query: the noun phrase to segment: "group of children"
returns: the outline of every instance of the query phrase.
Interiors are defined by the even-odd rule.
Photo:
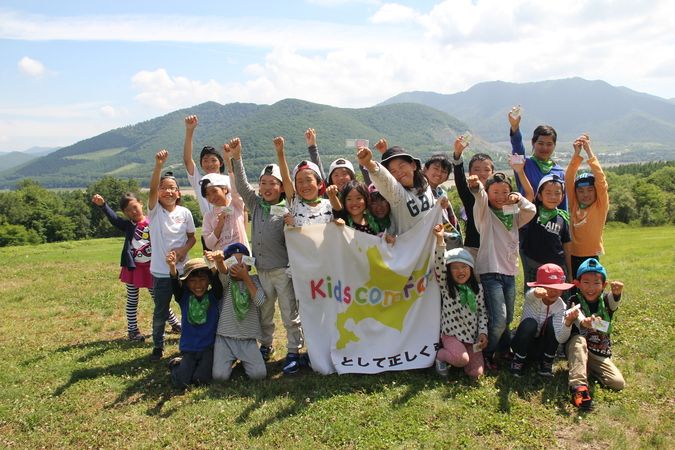
[[[202,239],[204,258],[186,258],[195,243],[195,227],[190,211],[180,205],[181,192],[172,172],[160,173],[169,153],[158,151],[150,185],[147,219],[140,200],[128,193],[120,206],[129,220],[120,219],[98,194],[93,198],[114,225],[125,231],[120,278],[128,286],[127,312],[129,339],[144,340],[135,321],[139,287],[149,288],[154,302],[152,359],[162,358],[166,320],[180,333],[181,356],[169,361],[173,383],[178,387],[229,379],[234,361],[240,361],[250,378],[265,378],[265,363],[274,353],[274,313],[277,299],[288,342],[283,372],[290,375],[311,364],[306,353],[298,299],[294,296],[283,227],[336,222],[378,236],[395,246],[395,236],[412,228],[439,201],[443,210],[442,221],[433,231],[436,238],[435,271],[440,286],[442,307],[436,370],[445,375],[449,366],[460,367],[471,377],[480,377],[485,370],[496,370],[499,359],[510,360],[509,371],[520,377],[529,361],[537,362],[539,375],[552,376],[557,347],[564,345],[569,363],[569,383],[574,404],[587,410],[592,406],[586,373],[593,372],[608,388],[623,389],[623,377],[611,360],[612,317],[620,302],[623,283],[611,282],[611,294],[604,293],[608,276],[598,257],[603,253],[602,232],[608,208],[607,183],[586,134],[575,140],[573,157],[565,173],[552,159],[557,137],[553,127],[537,126],[532,139],[533,154],[526,157],[519,128],[520,115],[516,109],[509,114],[513,152],[510,162],[517,179],[517,191],[506,173],[496,172],[491,157],[480,152],[472,157],[465,176],[462,155],[469,143],[461,136],[455,140],[452,157],[436,153],[424,164],[405,150],[381,140],[374,146],[382,157],[378,163],[369,147],[356,147],[356,155],[364,181],[358,181],[353,164],[346,158],[335,159],[324,174],[314,128],[305,132],[309,157],[289,169],[282,136],[273,139],[277,161],[266,165],[258,177],[259,193],[249,184],[242,159],[242,144],[238,137],[224,145],[222,154],[207,145],[200,154],[201,175],[192,158],[192,140],[199,119],[187,116],[183,158],[189,181],[197,195],[204,220]],[[515,332],[511,332],[519,256],[526,284],[523,317]],[[464,237],[443,185],[452,169],[466,219]],[[182,326],[178,325],[169,306],[172,295],[181,307]],[[577,173],[585,151],[591,172]],[[251,226],[250,244],[245,225],[247,210]]]

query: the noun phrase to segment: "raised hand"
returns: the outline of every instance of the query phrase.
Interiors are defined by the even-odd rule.
[[[463,136],[460,135],[455,139],[454,144],[454,155],[455,159],[459,159],[461,156],[464,150],[468,145],[469,144],[464,142]]]
[[[156,162],[162,165],[165,163],[168,158],[169,154],[167,150],[163,149],[158,152],[157,152],[155,156]]]
[[[507,114],[511,129],[514,132],[519,129],[519,127],[521,120],[521,115],[519,112],[516,116],[514,113],[517,107],[513,107],[509,113]]]
[[[369,148],[365,147],[359,147],[357,150],[357,158],[360,164],[365,167],[368,168],[370,163],[372,162],[372,152]],[[379,145],[379,140],[378,143]],[[377,149],[377,144],[376,147]]]
[[[285,141],[283,137],[279,136],[273,139],[273,141],[277,155],[279,155],[283,154]]]
[[[509,194],[508,199],[506,203],[509,204],[516,204],[520,201],[521,197],[520,193],[514,192],[513,192]]]
[[[433,235],[437,237],[438,238],[443,239],[444,233],[444,228],[442,224],[437,224],[433,227],[432,231]]]
[[[99,206],[103,206],[105,202],[104,198],[100,195],[98,194],[94,194],[91,201],[96,205]]]
[[[193,130],[197,127],[198,123],[198,117],[195,115],[190,115],[185,118],[185,126],[187,130]]]
[[[239,137],[236,137],[232,139],[224,146],[228,147],[230,152],[230,156],[235,159],[241,159],[241,155],[242,149],[241,141]]]
[[[338,198],[338,194],[339,190],[337,186],[335,185],[331,185],[326,188],[326,194],[330,197],[336,199]]]
[[[624,287],[624,283],[620,281],[612,281],[610,284],[611,291],[614,297],[619,297],[622,293]]]
[[[467,179],[467,184],[470,190],[479,190],[482,184],[481,183],[477,175],[470,175]]]
[[[388,146],[386,139],[382,138],[380,139],[379,139],[375,145],[375,148],[382,154],[387,150]]]
[[[311,128],[308,128],[305,132],[304,134],[308,148],[310,146],[316,145],[316,134],[315,129]]]

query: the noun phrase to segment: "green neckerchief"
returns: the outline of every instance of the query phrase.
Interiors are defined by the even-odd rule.
[[[608,331],[605,334],[609,335],[612,330],[612,317],[609,312],[606,306],[603,292],[598,299],[598,309],[596,315],[600,317],[609,323]],[[588,303],[581,293],[577,292],[575,295],[577,299],[581,305],[583,313],[588,317],[592,317]]]
[[[476,299],[476,295],[474,291],[470,287],[465,284],[461,284],[456,286],[459,292],[460,298],[460,304],[466,306],[470,309],[472,313],[476,313],[477,307]]]
[[[546,208],[542,205],[538,211],[539,217],[538,215],[537,223],[542,224],[540,225],[545,225],[555,218],[557,215],[561,216],[566,223],[569,223],[569,213],[561,209],[557,208],[551,210]]]
[[[190,324],[197,325],[202,325],[206,323],[207,317],[207,312],[210,305],[209,297],[207,292],[201,300],[197,299],[192,293],[190,296],[188,302],[188,320]]]
[[[230,290],[232,297],[233,306],[236,318],[240,321],[244,319],[248,312],[250,307],[250,295],[247,289],[241,290],[239,286],[239,280],[230,279]]]
[[[513,224],[513,215],[508,215],[503,213],[502,209],[498,209],[490,207],[492,211],[496,216],[510,232],[511,228],[512,230]]]
[[[379,219],[374,217],[374,219],[378,225],[378,226],[381,231],[385,231],[386,230],[390,227],[391,223],[389,215],[388,215],[381,219]]]
[[[539,168],[540,172],[545,175],[547,175],[551,170],[554,167],[555,163],[554,161],[550,159],[547,161],[542,161],[535,156],[533,155],[531,159],[536,163]]]
[[[260,202],[259,203],[261,207],[263,210],[264,216],[268,216],[270,214],[271,206],[276,205],[276,206],[285,207],[286,205],[285,199],[282,199],[278,202],[274,204],[268,202],[262,198],[260,198]]]
[[[300,197],[300,202],[304,203],[311,207],[315,207],[310,205],[311,204],[319,202],[319,201],[323,198],[319,196],[312,200],[307,200]]]
[[[370,213],[367,209],[364,213],[364,216],[368,225],[372,231],[376,234],[378,234],[381,230],[380,231],[380,226],[376,220]],[[352,218],[351,215],[348,215],[348,225],[353,228],[354,227],[354,223]]]

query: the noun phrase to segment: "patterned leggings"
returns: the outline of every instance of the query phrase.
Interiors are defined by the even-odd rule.
[[[139,297],[139,288],[138,288],[131,284],[126,284],[127,296],[127,301],[125,310],[127,319],[129,333],[133,333],[139,330],[137,320],[137,316]],[[169,318],[168,320],[171,325],[179,324],[179,321],[171,309],[169,309]],[[153,297],[153,289],[148,287],[148,291]]]

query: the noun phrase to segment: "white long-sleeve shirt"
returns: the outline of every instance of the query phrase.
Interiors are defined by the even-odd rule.
[[[474,219],[476,228],[480,235],[480,244],[476,264],[476,273],[480,274],[489,273],[497,273],[505,275],[516,276],[518,267],[519,233],[519,228],[530,222],[537,212],[534,205],[522,196],[518,202],[519,212],[513,215],[513,227],[509,231],[495,214],[490,210],[487,193],[481,185],[479,190],[473,193],[476,200],[474,206]]]

